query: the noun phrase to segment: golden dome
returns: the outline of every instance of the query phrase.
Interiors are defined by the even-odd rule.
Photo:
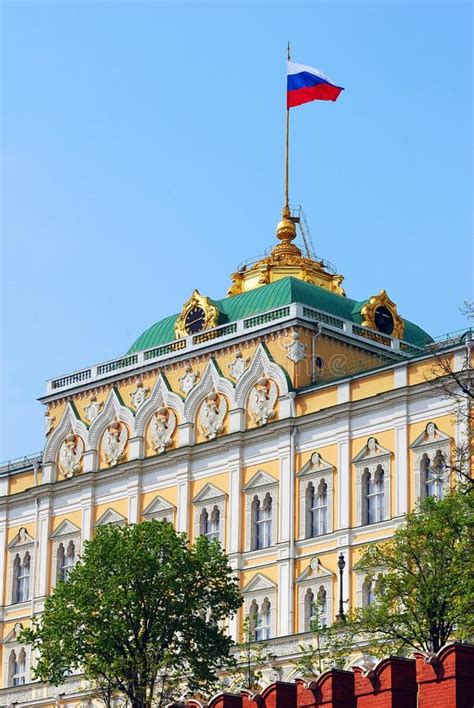
[[[276,231],[277,238],[283,241],[292,241],[296,236],[296,230],[295,223],[283,212],[283,217],[280,221],[277,226],[277,233]]]

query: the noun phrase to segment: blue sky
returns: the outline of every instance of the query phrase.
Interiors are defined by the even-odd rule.
[[[120,355],[144,329],[162,317],[177,312],[195,287],[212,298],[224,297],[235,265],[271,245],[282,205],[286,42],[292,40],[292,60],[320,68],[346,89],[337,103],[315,102],[292,110],[290,201],[303,205],[318,253],[338,265],[349,296],[359,300],[386,289],[402,314],[436,335],[466,326],[458,307],[472,295],[472,172],[472,4],[457,2],[208,2],[4,2],[2,6],[2,371],[0,460],[31,453],[43,447],[43,409],[35,399],[44,392],[45,379]]]

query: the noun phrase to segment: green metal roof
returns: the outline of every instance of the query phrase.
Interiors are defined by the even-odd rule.
[[[346,297],[332,293],[325,289],[292,277],[287,277],[268,285],[260,287],[240,295],[212,301],[220,310],[219,324],[224,324],[294,303],[299,303],[322,311],[330,315],[342,318],[358,324],[362,322],[360,311],[367,301],[355,301]],[[140,335],[127,352],[131,353],[168,343],[174,340],[174,327],[178,314],[160,320]],[[431,337],[418,326],[404,319],[405,325],[404,340],[412,344],[422,346],[432,341]]]

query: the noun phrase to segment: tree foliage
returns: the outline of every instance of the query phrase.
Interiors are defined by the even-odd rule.
[[[171,524],[154,520],[124,527],[109,525],[99,528],[95,537],[86,544],[83,556],[71,573],[67,582],[60,582],[46,602],[44,612],[23,635],[22,640],[40,651],[36,672],[37,677],[57,685],[72,671],[82,671],[103,697],[118,693],[127,698],[133,708],[148,708],[153,705],[160,705],[174,697],[184,684],[192,692],[215,681],[215,674],[229,652],[232,642],[223,628],[223,621],[240,607],[241,598],[226,557],[218,544],[199,537],[193,546],[188,546],[185,534],[176,533]]]
[[[474,494],[471,488],[462,487],[440,500],[428,498],[422,502],[418,511],[409,514],[404,525],[396,530],[393,538],[385,543],[370,545],[354,568],[374,583],[375,601],[367,607],[357,609],[348,617],[352,634],[378,654],[404,653],[410,650],[439,651],[450,639],[471,640],[474,636],[474,579],[472,550],[474,546]]]

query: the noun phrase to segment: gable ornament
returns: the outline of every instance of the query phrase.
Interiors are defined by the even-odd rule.
[[[63,473],[65,478],[69,479],[81,471],[81,460],[84,449],[84,444],[81,438],[75,435],[71,428],[70,432],[66,437],[61,445],[59,452],[59,465]]]
[[[190,364],[186,364],[185,368],[185,372],[182,376],[178,378],[180,385],[180,389],[186,396],[190,391],[195,385],[199,377],[199,372],[194,372]]]
[[[260,426],[265,424],[276,415],[275,406],[278,394],[278,390],[275,382],[270,380],[262,375],[250,392],[250,413],[253,421]]]
[[[135,390],[131,392],[130,397],[133,407],[137,410],[141,407],[146,400],[148,396],[150,391],[150,387],[144,386],[143,381],[138,381]]]
[[[250,361],[250,357],[244,357],[242,352],[240,350],[235,353],[235,358],[229,365],[229,372],[232,378],[238,380],[242,375],[248,367]]]
[[[84,407],[85,418],[88,423],[92,423],[102,410],[104,403],[97,401],[96,395],[92,395],[89,400],[88,405]]]
[[[306,352],[307,346],[300,341],[300,335],[297,331],[293,331],[291,335],[291,340],[289,344],[284,345],[287,351],[287,356],[290,360],[296,364],[303,360],[306,356]]]
[[[47,437],[54,427],[55,417],[50,415],[50,412],[47,410],[45,413],[45,434]]]
[[[176,425],[177,420],[175,413],[171,410],[164,406],[160,406],[153,416],[151,422],[151,443],[154,450],[159,453],[163,453],[166,448],[170,446],[172,442],[172,438]]]
[[[104,435],[102,445],[102,451],[105,459],[109,466],[114,466],[123,460],[125,453],[125,448],[128,437],[127,427],[117,419],[109,425]]]
[[[226,400],[224,396],[220,396],[215,392],[211,392],[206,398],[201,408],[199,416],[199,425],[202,432],[208,440],[215,439],[219,433],[223,430],[223,422],[228,408]]]

